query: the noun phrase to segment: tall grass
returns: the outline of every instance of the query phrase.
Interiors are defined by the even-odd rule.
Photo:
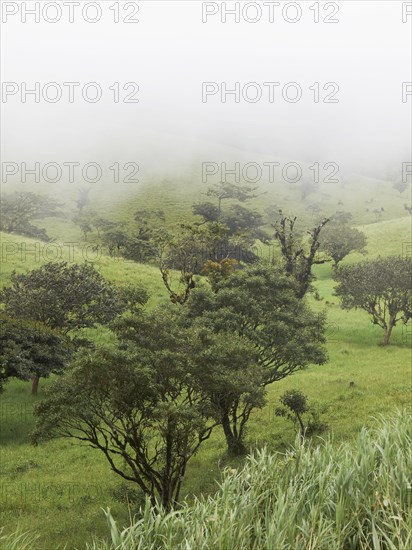
[[[297,441],[294,447],[285,454],[271,454],[264,448],[248,458],[241,471],[228,469],[216,496],[198,498],[193,505],[184,504],[180,510],[155,514],[148,502],[138,518],[130,527],[120,530],[108,509],[106,514],[111,533],[112,543],[96,541],[88,550],[156,550],[161,549],[202,550],[283,549],[306,550],[310,549],[405,550],[412,547],[412,505],[411,500],[412,454],[412,428],[411,415],[405,412],[399,412],[388,418],[381,418],[376,429],[363,429],[354,444],[344,443],[336,447],[330,439],[317,446],[309,442],[302,445]]]
[[[19,527],[16,531],[7,535],[3,533],[3,529],[0,529],[0,548],[3,550],[32,550],[34,543],[39,537],[35,533],[27,532],[23,532]]]

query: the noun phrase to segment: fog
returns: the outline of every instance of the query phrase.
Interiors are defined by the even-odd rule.
[[[40,22],[28,13],[24,22],[23,8],[32,9],[36,2],[3,2],[2,75],[2,162],[29,163],[99,162],[104,168],[104,177],[109,177],[112,163],[134,162],[140,166],[140,174],[175,178],[205,161],[221,162],[238,158],[315,162],[336,162],[344,172],[357,171],[383,178],[384,171],[410,160],[412,87],[406,83],[411,82],[411,31],[412,9],[411,2],[377,1],[308,2],[252,3],[247,12],[242,12],[246,2],[239,3],[240,22],[230,13],[222,23],[223,11],[236,3],[185,1],[99,2],[101,10],[101,19],[93,24],[85,20],[80,7],[73,6],[73,22],[69,23],[69,2],[49,3],[62,7],[62,18],[53,24],[44,19],[57,18],[58,10],[51,4],[43,14],[44,2],[40,2]],[[89,102],[81,96],[85,84],[97,82],[102,92],[101,101]],[[63,98],[52,103],[56,88],[43,86],[52,81],[59,84]],[[3,187],[20,181],[20,172],[3,179]],[[39,97],[21,93],[34,88],[40,82]],[[222,89],[233,90],[239,82],[238,98],[233,94],[222,95]],[[70,103],[68,82],[76,82]],[[93,5],[86,13],[89,19],[95,18]],[[244,19],[256,19],[260,9],[262,18],[254,23]],[[339,20],[335,23],[324,23],[326,17]],[[124,23],[125,16],[140,22]],[[65,177],[59,184],[74,185]],[[319,23],[313,22],[319,6]],[[86,90],[93,97],[93,87]]]

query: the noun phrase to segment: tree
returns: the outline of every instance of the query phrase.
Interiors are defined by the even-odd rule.
[[[393,327],[400,321],[407,323],[412,316],[412,293],[411,289],[412,271],[412,259],[393,256],[386,258],[380,258],[351,265],[338,267],[335,272],[334,277],[338,284],[335,290],[336,295],[340,297],[342,309],[364,309],[372,318],[372,322],[384,329],[383,345],[389,344]]]
[[[198,331],[192,342],[192,363],[196,371],[200,386],[204,394],[209,397],[214,417],[217,423],[222,425],[228,448],[230,454],[238,455],[246,452],[244,441],[245,430],[252,411],[256,408],[261,408],[265,402],[265,372],[263,366],[258,360],[258,354],[255,345],[248,337],[229,330],[216,333],[202,326],[203,319],[195,325]]]
[[[155,243],[157,236],[162,233],[163,225],[165,221],[165,213],[160,209],[151,211],[143,209],[135,212],[134,219],[137,224],[137,229],[132,232],[126,246],[124,255],[131,260],[139,262],[148,262],[156,258],[155,249],[156,251]]]
[[[243,440],[244,430],[252,409],[264,405],[264,372],[257,360],[256,346],[244,335],[240,335],[230,330],[217,332],[210,327],[203,325],[204,318],[194,320],[191,316],[187,316],[187,307],[164,306],[151,313],[118,318],[112,323],[112,327],[124,346],[126,342],[131,342],[140,348],[150,349],[157,352],[159,338],[162,343],[179,335],[185,342],[179,345],[181,352],[185,356],[187,374],[192,377],[192,382],[208,404],[208,409],[216,424],[222,424],[222,419],[236,417],[237,421],[234,426],[234,438],[226,429],[226,424],[223,425],[227,437],[230,442],[229,451],[238,453],[244,451]],[[162,335],[163,325],[167,318],[167,334]]]
[[[11,273],[11,286],[4,288],[0,294],[0,299],[5,305],[5,311],[12,316],[39,321],[54,329],[58,329],[65,334],[81,328],[94,327],[96,323],[105,324],[124,310],[119,300],[117,290],[103,278],[101,274],[89,263],[69,265],[65,260],[60,262],[50,262],[25,274]]]
[[[219,220],[220,213],[219,208],[210,202],[204,202],[200,203],[192,204],[192,211],[194,215],[200,216],[204,219],[202,223],[211,222],[215,222]]]
[[[113,255],[115,254],[136,262],[148,262],[152,260],[156,257],[156,240],[163,230],[160,224],[165,220],[164,212],[161,210],[150,211],[142,208],[134,213],[134,220],[136,223],[136,227],[132,229],[128,228],[124,222],[118,223],[108,221],[98,217],[93,223],[101,236],[104,243],[108,246],[109,254]]]
[[[226,244],[227,227],[219,223],[208,223],[201,225],[180,224],[174,232],[165,229],[157,234],[156,239],[157,259],[163,282],[172,303],[184,304],[187,300],[192,289],[196,287],[195,275],[201,273],[204,265],[209,259],[216,260],[222,257],[222,247]],[[174,285],[172,269],[180,272],[178,285]]]
[[[156,224],[160,221],[165,223],[165,215],[163,210],[159,209],[154,210],[140,209],[135,212],[134,216],[134,220],[138,223],[140,227],[144,227],[149,228],[152,224]]]
[[[282,216],[282,211],[280,207],[276,204],[273,204],[265,208],[265,215],[264,222],[267,224],[272,224],[280,220]]]
[[[120,302],[124,304],[124,309],[132,313],[139,311],[141,307],[147,303],[149,296],[145,288],[129,284],[118,288],[119,298]]]
[[[220,216],[221,210],[222,201],[230,199],[239,201],[244,202],[258,196],[253,192],[257,190],[257,187],[239,186],[229,183],[225,182],[221,182],[218,184],[216,184],[210,187],[205,195],[217,198],[218,203],[217,208]]]
[[[401,194],[407,189],[408,185],[406,182],[400,181],[398,181],[393,184],[393,188],[399,192]]]
[[[152,343],[145,334],[153,335],[153,328],[159,325],[158,317],[168,320],[168,337],[179,332],[185,335],[186,343],[180,347],[186,358],[186,371],[192,378],[193,382],[206,399],[210,413],[216,424],[222,424],[222,419],[236,417],[237,421],[234,426],[234,438],[224,427],[227,438],[230,442],[229,450],[236,453],[245,451],[242,441],[245,427],[253,408],[264,406],[264,372],[257,360],[256,347],[246,336],[237,334],[232,331],[215,332],[211,327],[203,326],[203,318],[193,321],[185,308],[174,308],[172,317],[164,306],[148,316],[130,316],[116,319],[111,325],[123,344],[128,341],[138,346],[147,348],[150,344],[157,350],[157,342],[162,329],[156,329]]]
[[[74,264],[70,265],[66,262],[50,262],[26,274],[18,274],[14,271],[11,276],[11,286],[4,288],[0,293],[0,301],[4,303],[6,313],[16,318],[37,321],[66,335],[71,331],[106,323],[126,309],[114,287],[108,283],[92,265],[86,263],[82,265]]]
[[[346,224],[332,223],[325,227],[319,239],[320,243],[319,251],[323,251],[331,257],[334,262],[334,268],[350,253],[354,251],[365,253],[366,237],[364,233],[355,228],[353,228]]]
[[[350,212],[342,211],[337,211],[332,215],[330,219],[330,223],[333,224],[337,224],[341,225],[344,224],[348,224],[352,219],[352,215]]]
[[[0,317],[0,362],[3,381],[11,377],[15,377],[21,380],[32,380],[32,394],[36,396],[38,388],[39,377],[47,377],[52,373],[61,374],[67,365],[72,349],[68,340],[46,326],[38,322],[12,318],[2,313]]]
[[[260,238],[267,239],[267,235],[259,229],[264,223],[263,216],[258,212],[244,207],[239,204],[232,204],[224,213],[211,203],[205,201],[204,203],[194,204],[192,208],[194,214],[202,216],[204,220],[202,223],[213,222],[219,221],[228,227],[228,235],[248,235],[253,239]]]
[[[321,207],[320,203],[315,202],[310,204],[305,209],[310,212],[316,219],[319,218],[320,215],[322,211],[322,207]]]
[[[297,217],[290,218],[282,214],[282,218],[274,223],[275,233],[275,237],[279,242],[286,272],[289,276],[293,276],[298,283],[297,292],[298,298],[303,298],[310,289],[313,280],[312,269],[312,265],[320,263],[324,263],[324,260],[316,260],[316,254],[320,246],[319,237],[322,229],[330,220],[325,218],[311,230],[306,231],[310,238],[308,244],[302,242],[301,236],[297,234],[295,226]]]
[[[253,240],[259,238],[263,240],[267,239],[267,235],[260,230],[260,228],[264,223],[262,215],[256,211],[244,207],[238,204],[234,204],[221,216],[221,220],[229,229],[229,235],[242,235],[245,237],[249,236]]]
[[[281,405],[283,406],[276,409],[276,415],[286,417],[293,421],[297,420],[299,425],[301,440],[304,440],[306,429],[303,420],[302,415],[308,411],[307,398],[304,393],[298,390],[287,390],[280,398]]]
[[[80,213],[82,213],[84,208],[89,205],[91,201],[89,195],[91,188],[82,188],[78,190],[78,199],[76,200],[76,204],[78,209]]]
[[[246,338],[254,347],[256,354],[256,362],[253,368],[257,369],[251,378],[255,381],[256,396],[243,402],[233,399],[230,406],[230,415],[226,410],[221,419],[229,451],[234,452],[243,447],[242,439],[245,425],[250,415],[250,405],[256,406],[262,396],[258,393],[264,387],[304,368],[311,363],[320,364],[326,362],[326,353],[323,347],[325,318],[323,314],[313,314],[297,296],[297,283],[293,278],[286,276],[283,270],[278,267],[259,264],[235,272],[214,282],[213,289],[197,288],[192,292],[187,304],[188,322],[205,326],[218,334],[233,334],[240,338]]]
[[[104,454],[113,471],[125,479],[136,483],[144,493],[150,497],[153,506],[162,506],[168,510],[176,505],[188,462],[211,433],[215,424],[208,396],[202,393],[190,361],[192,345],[188,332],[175,319],[181,308],[171,305],[149,314],[144,312],[116,321],[114,328],[119,335],[123,334],[120,350],[104,349],[82,356],[65,376],[47,392],[46,400],[36,407],[35,414],[38,420],[33,437],[34,442],[53,437],[65,437],[74,438],[99,450]]]
[[[317,186],[313,183],[308,181],[303,181],[300,186],[301,192],[301,197],[302,201],[305,201],[308,196],[309,195],[313,193],[317,190]]]
[[[321,432],[326,428],[326,424],[320,421],[319,412],[313,407],[309,406],[307,396],[299,390],[293,389],[284,392],[280,398],[281,406],[276,409],[275,415],[285,417],[292,421],[295,426],[297,421],[299,427],[299,431],[302,443],[307,435]],[[304,416],[308,414],[309,416],[305,426],[305,417]]]
[[[193,214],[203,217],[203,221],[195,225],[203,225],[207,223],[222,223],[227,229],[226,236],[220,241],[220,257],[210,258],[219,261],[226,257],[233,257],[238,260],[250,264],[258,259],[251,249],[257,239],[267,242],[268,236],[261,228],[264,223],[263,217],[259,212],[246,208],[240,204],[258,196],[254,192],[257,188],[236,185],[225,182],[221,182],[209,188],[206,194],[218,198],[218,206],[210,202],[197,203],[192,206]],[[223,200],[229,200],[233,203],[223,211],[222,204]]]
[[[225,258],[218,262],[209,260],[205,263],[203,268],[202,273],[207,276],[212,289],[215,291],[217,288],[217,284],[222,278],[226,278],[233,274],[237,267],[238,263],[235,259],[231,258]]]
[[[93,227],[91,222],[92,216],[86,216],[83,214],[79,214],[73,218],[73,222],[78,225],[79,225],[81,231],[82,231],[85,241],[87,241],[87,235],[92,232]]]
[[[16,192],[12,194],[2,194],[0,204],[1,204],[0,215],[0,229],[6,232],[15,233],[48,241],[49,239],[44,229],[41,229],[32,224],[33,221],[47,217],[61,216],[61,204],[51,198],[30,192]]]
[[[98,237],[101,237],[102,232],[107,231],[117,226],[117,223],[106,219],[106,218],[97,215],[97,214],[93,213],[91,216],[92,224],[96,229],[98,234]]]
[[[373,212],[375,215],[375,221],[379,221],[382,217],[382,213],[384,212],[384,208],[382,206],[379,210],[379,208],[374,209]]]
[[[103,242],[107,245],[110,256],[117,254],[117,256],[125,256],[130,242],[130,237],[127,233],[123,228],[124,224],[120,223],[119,224],[107,225],[103,233]]]

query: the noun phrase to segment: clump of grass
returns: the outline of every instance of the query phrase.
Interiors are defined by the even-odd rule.
[[[309,441],[301,444],[298,438],[294,447],[286,453],[269,453],[265,448],[250,456],[241,470],[227,469],[222,483],[215,496],[198,498],[192,505],[185,503],[177,511],[156,513],[147,501],[138,519],[129,527],[120,530],[109,511],[105,512],[111,532],[111,542],[95,542],[88,550],[221,549],[302,549],[405,550],[412,547],[412,505],[411,501],[412,451],[412,428],[411,415],[405,412],[398,412],[389,418],[381,418],[376,429],[362,429],[354,444],[344,443],[338,446],[330,439],[317,446]]]
[[[35,541],[39,538],[39,535],[29,532],[24,532],[19,528],[12,533],[7,535],[3,534],[3,527],[0,531],[0,547],[3,550],[31,550],[34,546]]]

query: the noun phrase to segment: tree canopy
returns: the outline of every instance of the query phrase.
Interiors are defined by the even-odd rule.
[[[18,319],[38,322],[64,335],[82,328],[93,327],[97,324],[104,324],[109,322],[117,315],[128,309],[133,300],[138,300],[139,296],[134,296],[124,289],[121,293],[105,280],[102,276],[91,264],[85,263],[81,265],[64,262],[50,262],[25,274],[11,273],[11,286],[4,288],[0,293],[0,300],[4,305],[5,312],[10,316]],[[39,378],[44,375],[42,369],[38,368],[33,371],[32,391],[36,394]],[[49,368],[46,364],[44,372],[49,372]]]
[[[253,376],[256,390],[256,401],[250,400],[246,402],[232,401],[230,415],[226,413],[221,417],[229,449],[240,445],[245,425],[249,417],[251,403],[255,408],[261,400],[260,388],[277,381],[311,364],[323,364],[326,360],[326,353],[323,346],[325,319],[324,314],[314,314],[296,295],[297,282],[292,278],[287,276],[280,267],[258,264],[237,271],[213,281],[213,289],[201,288],[194,290],[189,298],[187,312],[188,322],[207,327],[217,334],[233,334],[237,337],[246,338],[256,350],[256,372]]]
[[[32,379],[32,393],[37,394],[37,385],[39,377],[47,377],[52,373],[62,374],[72,354],[72,347],[68,339],[39,322],[12,318],[1,312],[0,317],[0,352],[1,378],[5,381],[12,376],[25,381]]]
[[[52,328],[67,333],[72,330],[88,327],[93,327],[97,323],[107,323],[125,308],[119,299],[117,290],[103,278],[101,274],[90,264],[71,264],[63,262],[50,262],[25,274],[11,273],[11,286],[4,288],[0,294],[0,301],[4,303],[6,312],[11,316],[39,321]]]
[[[291,218],[285,215],[280,210],[281,218],[274,223],[275,233],[275,238],[280,243],[280,247],[286,273],[297,281],[297,296],[302,299],[311,288],[311,284],[314,279],[312,272],[312,265],[319,263],[325,263],[317,258],[317,253],[320,246],[320,235],[323,228],[330,221],[326,217],[312,229],[306,232],[309,236],[309,243],[304,242],[301,235],[296,229],[296,225],[297,217]]]
[[[142,311],[115,321],[113,328],[121,338],[118,349],[102,349],[81,356],[62,379],[52,385],[45,400],[36,407],[37,426],[32,438],[35,442],[53,437],[70,437],[86,443],[102,452],[115,472],[125,479],[136,483],[144,493],[150,497],[153,505],[169,508],[176,504],[188,461],[197,451],[202,442],[209,437],[216,422],[208,394],[204,392],[198,376],[198,364],[191,361],[193,346],[193,333],[179,324],[180,307],[169,305],[149,313]]]
[[[319,238],[320,244],[319,250],[324,252],[333,260],[335,268],[348,254],[355,251],[365,253],[366,237],[364,233],[343,223],[330,223],[323,229]]]
[[[399,322],[407,323],[412,316],[412,259],[394,256],[362,262],[352,265],[338,267],[333,276],[338,283],[334,293],[340,297],[342,309],[362,309],[370,315],[373,323],[384,329],[383,345],[389,344],[393,327]]]
[[[60,208],[62,205],[55,200],[48,197],[29,192],[15,192],[11,194],[2,193],[0,203],[0,230],[11,233],[16,233],[30,237],[37,238],[46,241],[50,240],[45,230],[34,225],[32,222],[46,217],[60,216],[61,212]]]

